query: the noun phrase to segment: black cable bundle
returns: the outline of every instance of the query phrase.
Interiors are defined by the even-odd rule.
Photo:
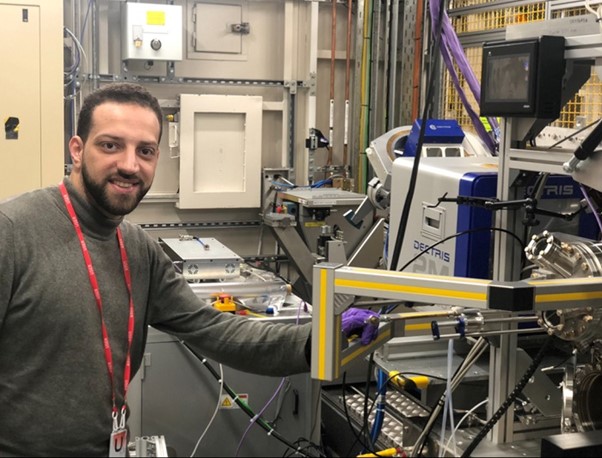
[[[280,434],[266,421],[260,417],[254,422],[268,433],[267,434],[273,437],[289,448],[294,453],[302,454],[304,456],[312,456],[307,453],[318,453],[318,456],[325,456],[319,447],[305,439],[301,438],[294,443],[290,442]],[[228,394],[245,413],[252,419],[256,416],[249,406],[239,398],[238,394],[227,384],[223,383],[224,389]],[[183,341],[178,341],[208,369],[211,374],[216,380],[220,381],[220,375],[212,366],[205,357],[196,353],[196,351]],[[301,446],[304,441],[310,445]]]

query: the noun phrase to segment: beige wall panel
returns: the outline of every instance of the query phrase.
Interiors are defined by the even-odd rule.
[[[9,2],[0,2],[0,15],[3,25],[0,29],[0,37],[5,45],[0,51],[0,60],[3,64],[0,74],[0,117],[3,127],[0,133],[0,199],[22,192],[58,182],[63,174],[63,119],[62,70],[63,62],[62,27],[63,1],[41,2],[17,0]],[[8,139],[4,126],[9,117],[19,118],[18,132],[13,129],[12,136],[19,138]]]
[[[0,198],[39,187],[41,183],[41,164],[40,73],[40,28],[39,7],[28,7],[0,4],[0,15],[3,19],[3,27],[0,27],[0,42],[5,43],[18,43],[18,51],[8,46],[0,46],[0,60],[3,64],[3,69],[0,73],[0,114],[3,128],[0,134]]]

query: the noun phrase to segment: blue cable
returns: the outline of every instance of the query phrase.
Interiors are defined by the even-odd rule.
[[[381,430],[384,418],[386,399],[386,392],[388,377],[386,373],[379,368],[377,376],[377,396],[378,396],[374,421],[370,435],[372,444],[376,443]]]
[[[311,185],[311,188],[318,188],[323,186],[327,184],[332,184],[332,179],[323,179],[325,180],[321,180]]]

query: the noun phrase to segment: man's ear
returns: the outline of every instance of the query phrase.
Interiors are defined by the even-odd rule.
[[[73,164],[77,166],[81,163],[84,146],[82,139],[78,136],[73,136],[70,140],[68,145]]]

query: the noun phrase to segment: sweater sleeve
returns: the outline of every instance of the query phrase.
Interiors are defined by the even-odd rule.
[[[218,311],[205,303],[196,296],[183,276],[177,273],[171,261],[156,243],[151,256],[152,267],[149,300],[149,324],[159,330],[171,334],[184,341],[198,353],[238,370],[262,375],[283,376],[309,371],[306,347],[310,339],[311,323],[301,325],[274,323],[265,320],[260,321]]]
[[[12,223],[3,213],[0,213],[0,303],[0,328],[1,330],[13,292],[14,278],[14,235]]]

